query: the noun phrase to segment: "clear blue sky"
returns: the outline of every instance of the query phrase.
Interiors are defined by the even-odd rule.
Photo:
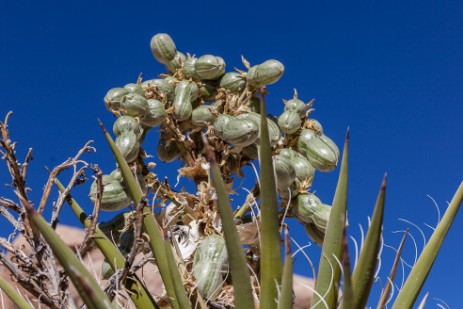
[[[44,166],[53,167],[73,155],[87,140],[94,140],[98,153],[85,157],[108,172],[113,168],[113,160],[99,130],[97,118],[101,118],[109,128],[114,120],[101,101],[107,89],[135,81],[141,71],[146,79],[165,71],[153,58],[149,49],[149,40],[155,33],[166,32],[173,36],[179,50],[199,55],[210,53],[223,56],[229,69],[243,68],[239,55],[244,55],[253,65],[274,57],[284,63],[286,71],[279,83],[269,87],[269,112],[279,115],[283,108],[282,99],[290,98],[295,87],[303,100],[316,99],[314,117],[321,121],[327,134],[341,147],[347,126],[351,128],[349,204],[350,233],[359,238],[358,224],[366,225],[384,172],[388,172],[387,211],[384,229],[385,243],[397,246],[401,235],[391,232],[409,227],[422,248],[422,238],[415,228],[397,220],[401,218],[413,221],[429,236],[431,231],[424,223],[435,225],[438,216],[429,195],[444,209],[463,177],[463,87],[463,3],[458,1],[286,1],[282,2],[246,1],[223,2],[211,1],[178,1],[173,4],[167,1],[82,1],[1,1],[0,6],[0,119],[10,110],[14,111],[11,126],[13,139],[19,141],[18,150],[23,157],[30,146],[34,148],[34,160],[30,168],[29,186],[33,188],[31,196],[38,203],[47,175]],[[424,289],[431,292],[427,308],[434,308],[439,303],[432,298],[444,299],[452,308],[463,308],[463,302],[457,288],[463,276],[463,252],[462,248],[463,218],[460,213],[445,243]],[[317,173],[314,185],[318,195],[326,202],[331,202],[337,176],[336,171],[329,174]],[[291,234],[303,245],[308,241],[302,230],[294,227]],[[310,271],[300,255],[296,268],[299,273],[309,275]],[[89,184],[75,193],[90,208],[87,198]],[[173,177],[172,168],[160,165],[157,174]],[[156,140],[145,141],[145,150],[155,154]],[[76,225],[76,220],[66,212],[60,222]],[[384,274],[389,272],[391,257],[383,260]],[[320,251],[310,248],[307,253],[318,261]],[[9,181],[2,165],[0,172],[2,184]],[[409,257],[415,251],[410,242],[406,250]],[[0,193],[8,192],[2,185]]]

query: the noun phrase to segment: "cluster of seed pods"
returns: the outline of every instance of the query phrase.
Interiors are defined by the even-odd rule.
[[[252,67],[243,57],[243,63],[246,69],[227,72],[225,61],[220,57],[208,54],[197,57],[180,52],[168,34],[157,34],[152,39],[150,45],[154,57],[167,68],[167,73],[153,79],[142,80],[109,90],[104,98],[106,108],[117,117],[113,127],[117,146],[128,163],[141,162],[145,154],[141,147],[150,129],[160,130],[156,157],[165,162],[178,160],[197,172],[186,174],[198,184],[207,179],[207,171],[199,172],[194,168],[206,162],[203,153],[203,138],[214,150],[226,183],[231,183],[235,177],[243,175],[242,168],[258,158],[261,137],[260,122],[260,103],[264,98],[266,85],[275,84],[284,73],[284,65],[276,60],[268,60]],[[295,91],[292,99],[284,100],[284,112],[278,117],[267,115],[270,140],[274,161],[277,191],[284,204],[290,203],[293,213],[305,227],[309,235],[318,244],[322,243],[330,208],[309,192],[316,170],[324,172],[332,171],[338,163],[339,151],[336,145],[324,132],[321,124],[316,120],[310,118],[312,102],[304,103]],[[104,175],[101,209],[107,211],[120,210],[130,205],[129,195],[117,168],[109,175]],[[205,239],[218,245],[208,247],[217,249],[221,253],[205,253],[200,245],[194,260],[203,265],[213,265],[215,269],[221,269],[227,258],[223,252],[223,243],[212,233],[204,233]],[[205,295],[211,296],[221,278],[201,279],[200,267],[196,267],[195,276]],[[95,202],[97,189],[94,182],[89,196]],[[143,180],[141,175],[140,182],[143,187]]]

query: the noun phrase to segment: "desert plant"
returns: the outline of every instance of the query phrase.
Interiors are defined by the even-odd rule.
[[[156,34],[151,41],[151,49],[155,58],[166,66],[168,72],[155,79],[142,80],[141,75],[136,82],[109,90],[104,99],[105,106],[116,118],[113,126],[114,140],[101,122],[101,127],[117,163],[115,170],[105,175],[97,168],[83,161],[80,156],[93,149],[87,143],[76,156],[52,170],[38,209],[33,208],[27,194],[26,176],[31,150],[21,165],[16,157],[15,144],[10,139],[8,123],[10,114],[0,123],[2,156],[8,167],[18,202],[2,197],[0,201],[1,212],[26,239],[34,252],[28,255],[5,239],[1,239],[2,248],[10,253],[0,252],[0,259],[18,283],[35,297],[34,302],[53,308],[77,306],[69,294],[69,278],[88,308],[131,306],[139,308],[232,308],[290,308],[292,304],[292,254],[285,217],[295,217],[303,225],[310,238],[323,248],[311,308],[364,308],[369,298],[378,258],[385,207],[386,176],[382,183],[370,225],[355,268],[351,270],[346,235],[347,217],[349,132],[346,136],[336,191],[331,206],[323,203],[312,191],[315,171],[329,172],[335,169],[340,158],[339,147],[326,135],[321,123],[311,117],[313,100],[305,104],[295,90],[292,98],[284,101],[284,112],[276,119],[266,113],[266,86],[277,82],[284,72],[284,65],[275,59],[252,66],[242,57],[244,69],[226,73],[225,61],[220,57],[211,55],[193,56],[179,52],[169,34]],[[459,187],[443,219],[439,224],[394,303],[393,308],[412,308],[438,251],[463,199],[463,186]],[[96,246],[106,258],[102,272],[108,283],[102,287],[54,231],[63,202],[67,202],[88,233],[79,251],[82,256],[91,244]],[[190,178],[196,186],[196,193],[174,191],[167,180],[160,179],[142,146],[154,128],[161,130],[156,154],[164,162],[180,160],[179,176]],[[241,207],[231,206],[229,195],[235,178],[244,176],[243,167],[259,161],[259,179]],[[157,264],[166,292],[161,298],[153,296],[134,271],[144,265],[134,262],[138,254],[146,255],[144,261]],[[70,193],[73,186],[85,180],[85,170],[91,166],[96,176],[89,193],[93,209],[92,215],[87,215]],[[54,183],[60,192],[49,224],[41,216]],[[0,288],[21,308],[28,308],[31,304],[0,279]],[[66,188],[57,178],[61,171],[71,167],[75,170]],[[98,222],[98,213],[125,210],[106,222]],[[383,308],[387,302],[390,286],[386,285],[377,308]],[[281,255],[283,231],[285,255]],[[258,203],[258,214],[254,216],[254,208]],[[395,278],[392,270],[389,282]]]

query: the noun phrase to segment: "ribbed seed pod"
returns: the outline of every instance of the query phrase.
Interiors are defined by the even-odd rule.
[[[177,84],[175,91],[175,98],[173,104],[174,111],[173,112],[173,117],[178,120],[181,121],[187,120],[192,114],[192,102],[198,98],[198,87],[196,83],[187,81],[188,80],[184,80]]]
[[[323,246],[324,239],[325,235],[325,231],[320,230],[314,223],[304,223],[303,225],[305,230],[308,235],[314,242],[316,244],[321,247]]]
[[[329,138],[323,134],[320,134],[312,130],[308,129],[304,129],[301,133],[298,140],[298,151],[302,154],[307,158],[314,168],[321,171],[326,172],[333,170],[337,165],[339,157],[339,150],[335,143]]]
[[[296,111],[289,110],[284,112],[278,118],[278,124],[282,131],[286,133],[287,134],[292,134],[298,131],[302,125],[302,121],[299,115]]]
[[[277,144],[281,137],[281,131],[277,123],[269,116],[267,116],[267,121],[269,133],[270,141],[271,145],[273,146]],[[260,127],[261,119],[261,115],[257,113],[253,112],[246,112],[248,113],[244,113],[237,116],[237,119],[246,119],[254,121],[258,127],[259,128],[258,137],[256,140],[256,144],[260,146],[260,136],[261,132]]]
[[[276,181],[277,189],[281,191],[286,191],[289,186],[293,183],[296,178],[296,172],[292,162],[287,158],[279,155],[275,155],[273,160],[276,176]]]
[[[317,213],[317,212],[324,211],[323,205],[320,199],[316,195],[308,193],[310,194],[303,194],[299,195],[297,199],[297,203],[295,203],[295,208],[296,216],[301,222],[308,223],[314,223],[314,219]]]
[[[236,146],[243,147],[247,146],[254,143],[258,136],[259,131],[258,127],[254,121],[246,119],[238,119],[234,117],[227,124],[223,126],[221,133],[219,135],[219,131],[216,131],[221,139],[227,142]]]
[[[195,64],[197,60],[197,58],[193,57],[187,57],[183,65],[183,71],[185,78],[190,78],[197,79],[201,78],[196,73],[195,68]]]
[[[297,198],[296,215],[297,219],[301,221],[304,225],[309,236],[320,246],[323,242],[324,234],[325,234],[331,210],[331,206],[323,204],[318,197],[313,194],[300,194]]]
[[[301,181],[309,179],[313,177],[315,172],[315,169],[307,159],[301,155],[298,155],[298,156],[292,159],[292,163],[296,171],[296,177]]]
[[[308,119],[306,122],[306,127],[320,134],[323,134],[323,128],[321,124],[318,120],[314,119]]]
[[[211,55],[203,55],[196,60],[195,67],[196,74],[203,78],[207,80],[214,80],[220,78],[225,72],[225,64],[224,60],[220,57],[215,56]]]
[[[123,180],[123,176],[122,173],[119,168],[117,168],[111,172],[110,175],[112,177],[116,180],[121,181]]]
[[[116,211],[128,207],[130,204],[130,197],[124,184],[124,183],[114,179],[111,175],[102,175],[102,181],[103,189],[101,202],[100,209],[106,211]],[[96,200],[97,186],[96,180],[92,183],[89,196],[94,204]]]
[[[299,153],[291,149],[288,148],[284,148],[280,150],[279,155],[286,158],[291,160],[299,156]]]
[[[175,70],[181,69],[186,59],[186,56],[182,53],[177,51],[177,52],[174,58],[167,63],[166,66],[169,72],[171,73],[175,73],[177,71]]]
[[[150,44],[151,51],[156,59],[161,63],[166,64],[176,56],[177,50],[175,44],[172,39],[168,34],[163,33],[159,33],[152,37]]]
[[[158,158],[164,162],[171,162],[177,159],[180,155],[180,150],[176,142],[167,134],[161,134],[161,135],[158,141],[157,152]]]
[[[104,98],[104,102],[107,109],[113,112],[115,111],[119,111],[121,107],[121,103],[125,95],[129,94],[128,90],[124,88],[111,88],[107,93]]]
[[[130,94],[126,95],[122,101],[122,109],[126,115],[139,118],[142,119],[147,115],[149,114],[149,106],[147,101],[146,98],[136,93],[128,93]]]
[[[136,134],[138,137],[141,131],[141,127],[137,120],[133,117],[129,116],[120,116],[122,117],[118,117],[113,126],[113,131],[116,136],[118,136],[122,134],[122,133],[126,131],[130,131]]]
[[[141,85],[145,92],[150,93],[148,92],[152,92],[156,93],[157,97],[164,97],[168,99],[169,101],[173,99],[174,95],[174,88],[170,82],[166,79],[153,79],[143,82]]]
[[[214,109],[214,107],[210,105],[202,105],[193,110],[191,119],[192,119],[193,126],[194,125],[201,128],[204,128],[211,124],[217,116],[212,113],[211,109]]]
[[[246,79],[240,74],[236,72],[231,72],[224,74],[220,81],[220,87],[225,89],[233,93],[237,94],[244,90],[246,86]]]
[[[229,124],[234,118],[233,116],[226,114],[220,114],[215,120],[213,124],[214,128],[215,132],[216,130],[217,135],[221,136],[223,133],[225,126]]]
[[[283,199],[287,200],[291,198],[291,200],[292,200],[298,196],[299,192],[300,185],[300,181],[296,178],[289,186],[281,188],[277,187],[277,191],[281,197]]]
[[[123,155],[125,159],[128,163],[132,162],[136,160],[138,156],[139,150],[140,145],[139,144],[137,135],[134,132],[130,131],[123,131],[122,134],[117,137],[115,142],[122,155]]]
[[[285,106],[284,111],[293,111],[297,113],[298,114],[300,118],[304,119],[306,114],[307,108],[304,102],[298,99],[294,98],[285,102]]]
[[[127,84],[123,87],[126,89],[131,93],[136,93],[142,96],[144,96],[144,91],[141,86],[141,85],[133,83],[128,83],[130,84]]]
[[[196,279],[196,286],[203,297],[209,300],[214,300],[214,296],[219,292],[223,280],[223,276],[226,272],[225,270],[228,260],[228,255],[224,238],[217,235],[212,235],[204,238],[196,250],[193,261],[193,273]]]
[[[250,68],[247,74],[247,81],[249,85],[256,88],[275,83],[280,79],[284,72],[284,67],[282,63],[276,60],[268,60],[261,64],[257,65]]]
[[[162,102],[159,101],[154,99],[151,99],[147,100],[149,107],[149,114],[144,118],[143,118],[141,122],[145,125],[149,127],[155,127],[160,125],[167,116],[167,113]]]

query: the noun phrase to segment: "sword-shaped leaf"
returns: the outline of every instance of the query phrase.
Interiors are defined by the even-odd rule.
[[[124,257],[118,249],[105,235],[97,226],[93,236],[93,240],[104,256],[114,271],[124,268],[125,263]],[[135,275],[133,275],[126,278],[124,285],[137,308],[158,308],[154,300],[149,292],[146,288]],[[77,202],[71,195],[67,195],[66,200],[77,217],[85,228],[89,227],[91,222],[90,219]],[[57,178],[54,181],[60,192],[64,192],[65,188]]]
[[[368,300],[373,282],[376,268],[378,261],[378,255],[380,247],[383,223],[384,210],[386,186],[386,179],[387,175],[385,175],[378,196],[371,222],[362,248],[352,276],[352,281],[355,297],[355,306],[351,308],[364,308]]]
[[[463,200],[463,182],[462,182],[456,192],[442,219],[437,226],[431,237],[410,273],[403,287],[399,293],[393,305],[392,309],[407,308],[411,308],[415,302],[427,277],[436,258],[440,248],[455,218]]]
[[[229,259],[230,270],[234,291],[234,302],[235,308],[254,308],[254,302],[252,292],[252,287],[250,281],[250,275],[247,266],[247,264],[243,249],[236,227],[232,210],[229,199],[229,196],[225,188],[219,168],[213,153],[206,140],[204,139],[206,154],[207,158],[210,163],[211,169],[212,183],[216,191],[217,199],[217,204],[219,211]]]
[[[174,309],[180,309],[178,302],[169,268],[165,250],[164,242],[159,225],[152,215],[149,206],[144,206],[142,211],[143,215],[143,228],[150,238],[149,244],[154,256],[170,301]],[[100,123],[105,137],[115,157],[117,163],[120,169],[134,205],[138,205],[141,203],[144,196],[142,191],[130,168],[109,134],[100,121]],[[175,274],[180,276],[180,273]]]
[[[261,121],[260,130],[261,135],[260,148],[260,176],[261,192],[260,196],[261,204],[261,257],[260,261],[261,283],[261,289],[260,300],[261,308],[276,308],[277,304],[275,300],[277,299],[277,285],[280,284],[282,275],[282,262],[279,225],[278,208],[275,177],[269,136],[268,123],[264,99],[262,97],[260,104]]]
[[[340,172],[330,215],[324,240],[322,250],[316,283],[314,297],[312,301],[312,308],[326,308],[321,298],[322,297],[328,306],[328,308],[336,308],[339,284],[341,272],[339,263],[342,259],[342,242],[347,206],[348,172],[348,158],[349,136],[349,129],[346,135],[341,165]]]

